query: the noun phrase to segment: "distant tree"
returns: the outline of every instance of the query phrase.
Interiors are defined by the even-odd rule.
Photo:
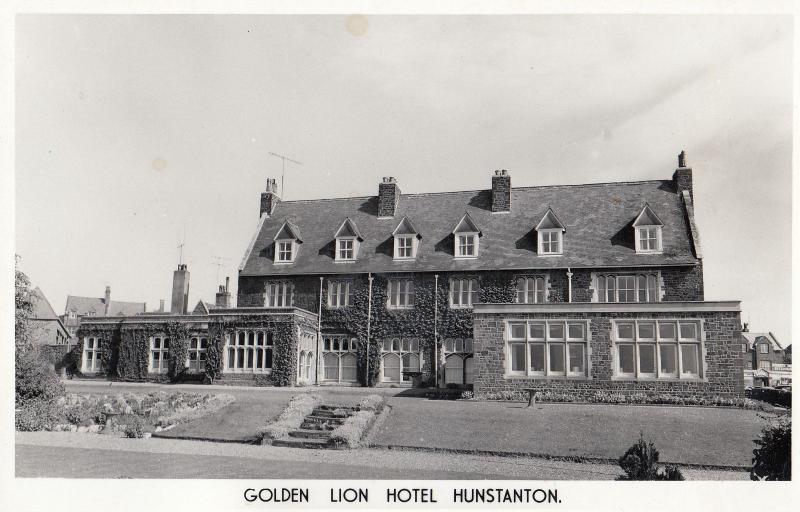
[[[15,267],[15,348],[17,353],[25,352],[31,349],[33,345],[34,330],[30,320],[33,314],[34,304],[34,299],[32,291],[30,287],[30,281],[26,275],[18,269],[19,256],[16,256]]]

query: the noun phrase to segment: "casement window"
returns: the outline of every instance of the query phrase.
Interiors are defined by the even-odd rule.
[[[402,236],[395,236],[395,250],[394,259],[413,259],[415,256],[415,237],[412,235],[404,235]]]
[[[266,296],[265,307],[291,307],[293,303],[293,289],[291,283],[287,282],[271,282],[266,284]]]
[[[392,339],[383,339],[381,346],[381,350],[382,354],[381,359],[382,366],[381,373],[383,382],[395,383],[411,381],[411,377],[403,372],[417,372],[421,371],[422,357],[419,340],[415,338],[411,339],[406,339],[394,338]]]
[[[235,373],[270,373],[272,369],[274,348],[273,333],[260,330],[237,330],[231,335],[226,335],[226,354],[225,371]]]
[[[450,290],[449,297],[450,307],[455,309],[460,308],[471,308],[473,304],[478,303],[479,299],[479,287],[477,279],[450,279]]]
[[[761,354],[768,354],[769,352],[769,348],[768,344],[764,343],[760,345],[759,346],[759,350]]]
[[[644,226],[636,228],[636,248],[638,253],[657,253],[662,251],[662,230],[661,226]]]
[[[353,295],[352,282],[347,280],[343,281],[329,281],[328,286],[328,305],[332,308],[339,308],[348,306],[352,303]]]
[[[343,222],[334,235],[335,241],[335,261],[342,262],[352,262],[356,260],[358,252],[359,244],[363,240],[358,229],[353,221],[348,217]]]
[[[291,240],[286,241],[279,241],[276,243],[277,247],[276,256],[276,262],[281,263],[290,263],[294,261],[295,252],[294,247],[295,243]]]
[[[612,335],[615,362],[614,375],[618,378],[641,379],[698,379],[702,377],[703,366],[702,362],[703,346],[699,320],[612,320]]]
[[[341,261],[355,261],[355,252],[356,240],[353,238],[341,238],[337,240],[337,249],[336,260]]]
[[[207,337],[192,337],[190,340],[188,350],[188,361],[189,365],[188,368],[190,372],[195,372],[199,373],[205,371],[205,366],[207,353],[208,341]]]
[[[474,378],[474,355],[473,339],[448,338],[444,340],[442,346],[445,358],[445,385],[450,384],[460,385],[473,384]]]
[[[389,280],[387,287],[387,308],[392,309],[412,309],[414,306],[415,293],[413,280],[402,279],[404,280]]]
[[[561,376],[572,377],[588,377],[587,363],[588,359],[588,323],[584,320],[534,320],[529,321],[508,321],[506,328],[506,376],[548,377]]]
[[[767,360],[762,360],[760,361],[759,362],[759,369],[770,371],[771,369],[771,361]]]
[[[561,229],[543,229],[538,231],[538,254],[543,255],[557,255],[562,254],[562,235],[563,233]]]
[[[742,353],[747,353],[747,345],[746,343],[742,343],[741,345],[741,349]]]
[[[525,278],[517,278],[516,283],[516,303],[541,303],[546,302],[546,283],[544,277],[527,277]]]
[[[150,350],[149,371],[153,373],[161,373],[166,372],[168,368],[169,338],[161,336],[150,337]]]
[[[596,275],[597,302],[658,302],[660,294],[658,273],[648,274],[600,274]]]
[[[301,350],[298,356],[298,380],[308,383],[313,382],[315,370],[314,367],[314,353],[310,351]]]
[[[328,382],[340,382],[353,383],[357,382],[357,353],[360,347],[360,342],[345,335],[326,335],[323,339],[323,375],[322,380]]]
[[[456,236],[456,256],[460,258],[472,258],[477,257],[478,251],[478,238],[477,234],[473,234],[460,234]]]
[[[84,337],[82,369],[80,370],[84,373],[94,373],[102,370],[102,366],[101,353],[102,355],[100,340],[95,337]]]

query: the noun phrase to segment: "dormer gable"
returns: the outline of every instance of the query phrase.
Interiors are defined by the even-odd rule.
[[[295,261],[299,248],[299,244],[303,243],[298,226],[286,219],[273,238],[274,246],[274,262],[278,264],[287,264]]]
[[[344,238],[349,237],[358,239],[358,241],[363,241],[362,237],[354,222],[348,217],[347,217],[340,226],[333,237],[338,238]]]
[[[482,233],[468,213],[465,213],[456,225],[452,232],[454,236],[454,254],[455,258],[462,258],[466,259],[471,258],[477,258],[479,253],[479,239],[482,235]]]
[[[394,247],[393,256],[395,260],[412,260],[416,258],[419,241],[422,237],[411,221],[406,217],[403,218],[393,231],[392,234],[394,241]]]
[[[557,229],[563,232],[567,231],[566,230],[564,224],[560,220],[552,209],[549,206],[548,209],[544,215],[535,228],[536,231],[540,231],[552,229]]]
[[[632,224],[634,230],[635,244],[635,249],[637,254],[650,254],[662,252],[662,229],[664,225],[660,218],[652,209],[648,203],[645,203],[642,209]]]
[[[563,235],[566,231],[566,228],[552,209],[549,206],[543,217],[535,227],[537,234],[537,254],[541,256],[557,256],[563,254]]]
[[[363,239],[355,223],[348,216],[342,223],[334,235],[335,241],[335,261],[355,261],[357,257],[359,246]]]

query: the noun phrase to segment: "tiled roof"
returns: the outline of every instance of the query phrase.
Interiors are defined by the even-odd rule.
[[[279,202],[270,218],[262,218],[259,230],[245,256],[239,273],[243,276],[408,271],[436,271],[634,266],[697,264],[686,206],[672,180],[514,188],[511,192],[511,211],[507,213],[491,213],[491,190],[401,195],[394,218],[377,218],[378,197],[365,197]],[[646,202],[663,223],[663,252],[659,254],[636,254],[632,223],[642,211]],[[535,227],[547,212],[550,207],[565,228],[562,256],[537,256]],[[287,218],[304,231],[304,241],[292,265],[273,265],[273,238]],[[404,215],[412,218],[421,238],[415,263],[393,261],[393,232]],[[475,259],[455,259],[453,229],[466,213],[482,233],[480,256]],[[334,262],[334,234],[348,216],[357,226],[363,239],[357,261],[350,263]]]
[[[32,291],[33,307],[33,314],[32,318],[42,320],[54,320],[60,318],[56,314],[51,305],[40,289],[37,287]]]
[[[66,311],[75,310],[78,315],[84,316],[92,313],[96,316],[105,316],[105,298],[84,297],[74,296],[67,296]],[[108,316],[133,316],[145,312],[145,303],[129,302],[124,302],[111,300],[109,309]]]
[[[744,338],[748,344],[750,349],[753,349],[755,344],[765,339],[771,344],[774,350],[782,350],[782,347],[772,332],[762,333],[751,332],[742,332],[741,334],[742,338]]]

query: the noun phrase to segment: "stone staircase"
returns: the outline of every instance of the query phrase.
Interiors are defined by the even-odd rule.
[[[278,446],[300,448],[329,448],[330,432],[340,425],[358,409],[354,407],[347,407],[336,405],[318,405],[311,414],[305,417],[299,429],[291,430],[287,439],[272,440],[272,446]]]

